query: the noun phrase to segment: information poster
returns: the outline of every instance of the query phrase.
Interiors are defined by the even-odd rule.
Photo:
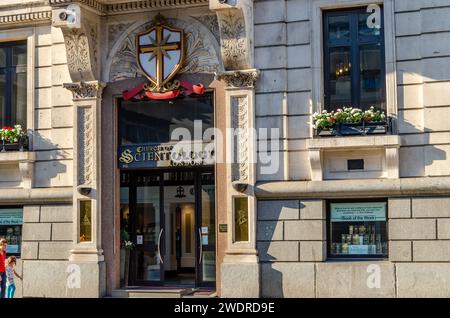
[[[20,245],[9,245],[11,244],[8,245],[6,250],[7,254],[12,253],[16,254],[20,252]]]
[[[22,209],[1,209],[0,212],[0,225],[22,225],[22,221],[23,213]]]
[[[359,203],[332,203],[330,207],[331,207],[331,222],[363,222],[386,221],[386,202],[361,202]]]

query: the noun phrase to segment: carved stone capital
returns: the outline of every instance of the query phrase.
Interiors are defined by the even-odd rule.
[[[226,71],[249,69],[253,67],[253,0],[236,0],[231,4],[222,4],[215,0],[210,0],[210,9],[216,12],[218,19],[220,32],[221,52],[224,67]]]
[[[101,97],[102,91],[105,86],[105,84],[99,81],[85,82],[82,81],[77,83],[67,83],[63,84],[64,88],[70,90],[73,94],[73,99],[76,100],[99,98]]]
[[[248,70],[238,71],[229,71],[218,73],[216,73],[215,78],[217,80],[224,81],[228,87],[239,88],[243,88],[254,87],[255,83],[258,78],[260,73],[259,70],[253,69]]]

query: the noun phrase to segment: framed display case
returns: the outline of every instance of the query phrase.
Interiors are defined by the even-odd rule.
[[[12,256],[20,257],[21,251],[22,230],[23,218],[23,208],[19,208],[15,207],[8,208],[0,208],[0,237],[4,238],[8,241],[7,252],[7,256]]]
[[[328,257],[333,259],[338,258],[350,259],[355,258],[359,259],[364,258],[387,258],[388,254],[387,221],[387,201],[371,201],[361,202],[349,201],[345,202],[341,201],[339,202],[328,202],[328,221],[327,225],[329,238],[328,239]]]

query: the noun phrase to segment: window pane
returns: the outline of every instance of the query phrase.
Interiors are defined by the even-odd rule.
[[[120,226],[121,230],[120,234],[121,248],[124,249],[125,243],[131,241],[130,232],[130,216],[129,193],[129,187],[121,183],[120,192]],[[125,271],[130,269],[129,268],[125,269],[126,266],[130,266],[126,264],[125,257],[121,258],[120,275],[121,282],[125,283],[124,282],[125,278]],[[122,179],[124,179],[125,172],[122,176]],[[122,259],[124,260],[122,264]]]
[[[13,55],[13,64],[14,66],[19,65],[26,65],[27,63],[26,44],[21,44],[23,45],[18,45],[13,47],[12,49]]]
[[[248,228],[248,197],[235,197],[234,200],[235,232],[235,242],[244,241],[249,241]]]
[[[330,76],[329,103],[328,108],[331,110],[341,107],[347,106],[351,106],[351,72],[350,51],[350,47],[342,47],[338,48],[331,48],[329,57],[330,59]]]
[[[213,251],[205,251],[203,252],[202,261],[202,273],[203,275],[202,280],[205,282],[214,282],[216,279],[215,274],[216,276],[216,265],[215,252]]]
[[[201,223],[202,221],[202,228],[203,232],[202,233],[203,241],[208,243],[206,245],[215,245],[215,185],[202,185],[202,218]]]
[[[136,279],[142,281],[159,281],[161,277],[160,258],[158,252],[158,246],[161,242],[159,241],[162,226],[160,216],[160,190],[159,186],[152,186],[153,181],[144,179],[138,179],[138,187],[136,187],[135,226],[135,236],[132,240],[136,243],[135,258],[137,268]]]
[[[92,209],[91,200],[81,200],[83,201],[79,201],[80,207],[79,209],[80,213],[80,226],[79,224],[80,230],[80,242],[88,242],[92,240]]]
[[[157,245],[160,232],[160,217],[159,186],[140,186],[136,188],[136,195],[137,199],[136,208],[137,228],[136,231],[137,235],[142,237],[142,239],[136,239],[136,241],[142,241],[139,245],[146,244]]]
[[[137,268],[136,279],[140,281],[161,281],[161,272],[160,268],[161,268],[159,257],[157,251],[151,250],[140,249],[134,252],[134,256]]]
[[[19,74],[14,74],[13,79],[13,94],[12,99],[13,111],[12,109],[13,115],[13,124],[21,124],[23,129],[26,129],[26,123],[27,101],[27,73],[21,73]]]
[[[380,36],[381,32],[381,21],[379,21],[379,24],[372,25],[373,19],[373,17],[368,17],[373,13],[361,13],[358,18],[359,22],[359,29],[358,27],[359,36]]]
[[[208,128],[213,127],[213,109],[212,94],[206,94],[202,96],[178,98],[171,100],[152,100],[139,102],[129,101],[122,101],[120,105],[120,141],[122,145],[132,144],[161,143],[169,142],[171,139],[171,133],[177,128],[187,128],[194,139],[194,120],[201,120],[203,132]]]
[[[350,29],[349,16],[331,16],[333,17],[329,17],[329,40],[337,40],[350,39]]]
[[[7,61],[7,59],[6,48],[0,48],[0,67],[6,67]]]
[[[365,45],[360,47],[360,107],[363,109],[368,109],[371,105],[379,109],[384,109],[383,96],[383,82],[381,66],[382,62],[381,53],[381,45]]]
[[[383,257],[387,257],[387,247],[386,208],[386,202],[361,202],[359,203],[333,203],[330,205],[331,211],[330,215],[331,229],[331,256],[339,257],[340,256],[356,256],[360,257],[371,255]]]
[[[0,74],[0,125],[2,126],[6,125],[4,116],[5,112],[5,96],[6,92],[5,87],[5,76],[4,74]]]

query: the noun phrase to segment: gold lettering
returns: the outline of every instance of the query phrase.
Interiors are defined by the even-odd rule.
[[[127,164],[132,163],[134,159],[132,154],[131,150],[128,149],[123,151],[120,158],[119,159],[120,162]]]
[[[142,161],[142,158],[143,154],[141,153],[137,153],[136,155],[135,153],[134,160],[137,162]],[[138,159],[139,158],[141,159]]]

